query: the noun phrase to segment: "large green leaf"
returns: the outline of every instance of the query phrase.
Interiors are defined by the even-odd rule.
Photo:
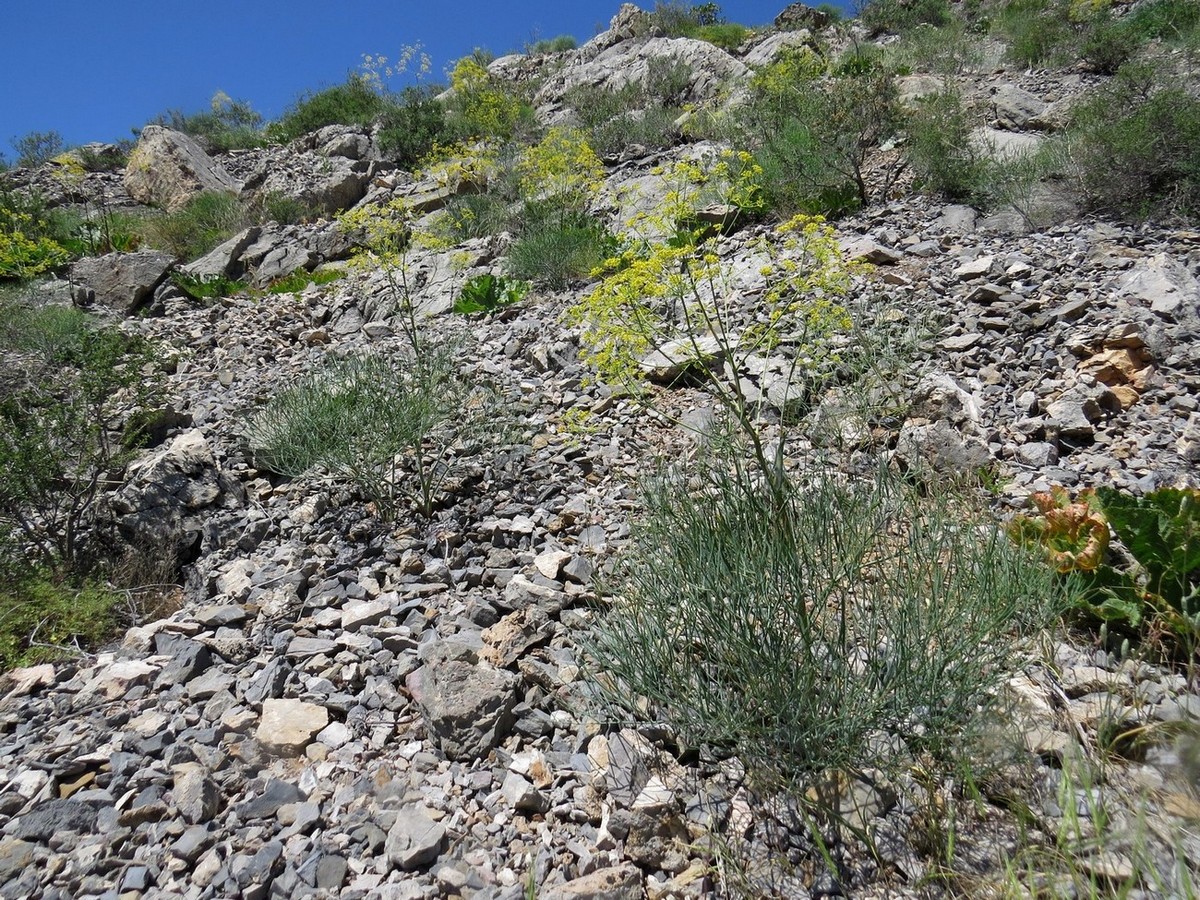
[[[1109,488],[1098,488],[1097,494],[1104,512],[1117,535],[1148,575],[1147,589],[1167,601],[1174,609],[1183,612],[1184,599],[1194,595],[1200,578],[1200,489],[1163,489],[1138,497]]]

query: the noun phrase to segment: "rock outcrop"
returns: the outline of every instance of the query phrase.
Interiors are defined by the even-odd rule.
[[[143,129],[126,165],[124,180],[127,192],[140,203],[161,207],[170,211],[178,209],[198,194],[205,191],[239,192],[241,185],[191,137],[158,125],[148,125]]]

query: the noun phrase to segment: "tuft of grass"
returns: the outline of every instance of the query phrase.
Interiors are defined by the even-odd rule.
[[[534,55],[558,53],[565,52],[576,49],[578,43],[573,35],[563,34],[552,38],[537,40],[525,46],[524,51],[526,55]]]
[[[199,258],[252,223],[252,217],[235,194],[208,190],[194,197],[178,210],[145,220],[145,243],[173,254],[182,260],[189,261]]]
[[[564,289],[572,281],[587,277],[615,251],[615,241],[603,224],[583,211],[561,208],[551,203],[531,203],[526,205],[526,223],[522,232],[509,249],[506,265],[507,274],[517,279],[538,282],[557,290]]]
[[[395,516],[406,502],[423,515],[431,515],[447,481],[461,472],[463,464],[498,434],[497,414],[488,389],[460,375],[454,348],[432,346],[423,341],[420,355],[408,360],[393,360],[370,354],[329,360],[322,368],[277,394],[248,424],[247,437],[260,467],[295,478],[320,468],[332,475],[349,479],[386,519]]]

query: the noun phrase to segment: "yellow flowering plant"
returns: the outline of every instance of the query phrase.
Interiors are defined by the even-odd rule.
[[[749,244],[751,252],[763,260],[758,274],[766,281],[758,303],[748,309],[746,295],[736,288],[735,274],[721,233],[733,223],[723,220],[717,228],[697,220],[698,211],[715,202],[736,211],[756,208],[761,196],[757,179],[760,173],[748,155],[728,150],[714,159],[682,162],[659,172],[671,185],[658,207],[631,220],[630,227],[669,236],[661,239],[633,238],[596,271],[603,280],[568,313],[568,321],[581,328],[582,356],[608,382],[640,395],[647,357],[661,357],[683,369],[707,369],[706,387],[748,440],[759,467],[768,477],[778,474],[777,464],[770,461],[757,424],[765,396],[749,396],[742,375],[752,360],[780,352],[790,368],[784,375],[791,396],[793,382],[804,396],[814,396],[841,361],[839,352],[854,324],[843,300],[862,265],[844,261],[834,229],[818,216],[797,215]]]
[[[450,245],[430,232],[416,228],[416,215],[412,207],[402,198],[396,198],[385,204],[361,206],[338,215],[337,224],[342,231],[358,236],[359,243],[351,259],[351,265],[360,269],[378,271],[384,276],[395,304],[393,311],[407,340],[415,353],[421,346],[416,311],[412,301],[410,280],[411,254],[413,249],[444,250]]]

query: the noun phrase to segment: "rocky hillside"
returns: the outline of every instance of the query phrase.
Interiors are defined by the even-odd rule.
[[[927,759],[816,772],[790,795],[758,777],[751,748],[691,746],[659,708],[617,722],[587,651],[607,616],[630,615],[619,589],[646,515],[645,477],[669,460],[697,473],[731,395],[788,474],[852,479],[886,468],[920,487],[931,503],[1006,518],[1054,486],[1115,488],[1132,497],[1200,485],[1200,236],[1179,208],[1143,220],[1102,210],[1079,184],[1043,171],[1015,192],[949,197],[905,150],[916,133],[880,134],[859,162],[829,236],[837,253],[818,265],[819,225],[799,244],[777,229],[791,215],[739,195],[734,132],[711,125],[751,101],[771,63],[909,44],[797,4],[734,48],[663,33],[631,5],[579,49],[491,61],[488,78],[524,91],[536,118],[522,151],[471,143],[415,173],[387,156],[377,127],[331,124],[288,143],[217,153],[187,134],[151,125],[116,169],[74,172],[65,161],[7,173],[9,187],[106,222],[141,210],[178,211],[208,191],[237,196],[248,209],[289,201],[305,215],[259,219],[193,259],[145,244],[59,264],[28,290],[37,303],[77,308],[151,347],[163,388],[149,445],[112,472],[83,527],[111,560],[133,560],[161,590],[129,592],[140,618],[112,643],[0,675],[0,897],[676,898],[714,896],[1194,896],[1200,854],[1194,727],[1200,712],[1194,648],[1131,629],[1111,638],[1077,616],[1021,635],[987,688],[988,729],[964,768]],[[452,348],[453,366],[427,385],[460,403],[373,492],[338,461],[288,469],[261,412],[336,358],[394,360],[400,386],[374,404],[401,404],[437,348]],[[913,58],[888,76],[898,107],[916,114],[951,84],[971,112],[972,161],[1024,159],[1068,128],[1074,110],[1117,78],[1082,65],[1016,67],[997,38],[982,38],[962,65],[920,68]],[[639,347],[636,392],[607,373],[580,303],[668,246],[682,194],[701,236],[658,272],[662,283],[708,252],[721,296],[719,326],[671,306],[675,330]],[[580,89],[610,96],[641,85],[639,124],[662,112],[646,86],[670,69],[681,114],[651,146],[628,138],[582,161],[537,163],[547,128],[581,126]],[[535,268],[520,270],[538,202],[555,199],[559,177],[586,207],[588,243],[605,275],[559,267],[577,249],[547,241]],[[775,291],[798,271],[818,273],[804,285],[836,310],[836,323],[741,349],[793,295]],[[453,308],[484,275],[516,291],[468,315]],[[907,710],[907,725],[871,731],[863,743],[905,742],[927,711]],[[291,442],[328,426],[310,410],[291,423]],[[496,229],[463,227],[462,210],[501,222]],[[1188,52],[1152,47],[1181,72]],[[783,661],[770,681],[800,680]],[[435,472],[432,494],[421,495],[422,472]],[[953,659],[933,681],[956,678]],[[15,373],[25,357],[4,349]]]

